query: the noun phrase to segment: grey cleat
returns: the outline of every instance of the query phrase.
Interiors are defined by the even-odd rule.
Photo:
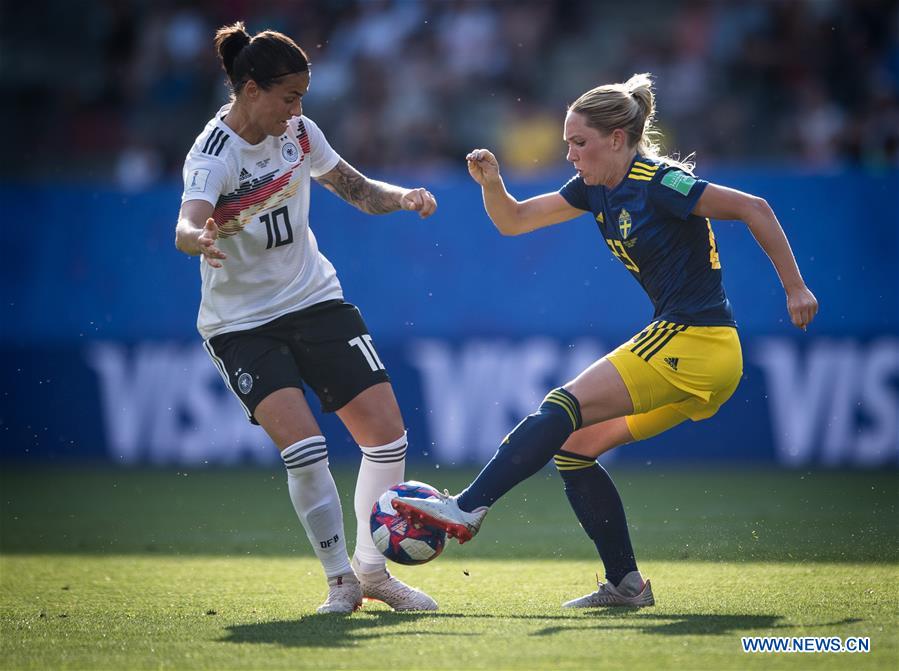
[[[377,571],[366,573],[361,572],[358,562],[354,558],[352,563],[362,586],[362,593],[365,598],[381,601],[397,611],[433,611],[438,609],[438,605],[435,600],[425,593],[404,583],[390,574],[386,567]]]
[[[329,591],[326,600],[316,611],[320,614],[350,614],[361,607],[362,603],[363,592],[361,584],[353,572],[328,579]]]
[[[423,499],[398,497],[393,500],[392,505],[399,514],[411,522],[437,527],[445,531],[449,536],[454,537],[462,544],[466,542],[476,535],[484,518],[488,511],[488,507],[481,507],[471,512],[464,511],[459,508],[456,497],[452,496],[445,490],[443,494]]]
[[[617,587],[609,583],[598,582],[598,588],[595,592],[562,604],[562,608],[632,607],[646,607],[655,605],[654,598],[649,580],[643,581],[642,577],[638,571],[632,571],[625,576]]]

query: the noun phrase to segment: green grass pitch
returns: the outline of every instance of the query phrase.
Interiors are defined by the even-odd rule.
[[[575,669],[896,669],[899,664],[899,538],[897,531],[898,475],[894,473],[838,473],[661,469],[657,466],[612,469],[629,513],[634,543],[644,574],[652,578],[658,605],[644,610],[566,612],[559,603],[592,590],[600,564],[567,505],[557,476],[545,471],[513,491],[492,510],[479,537],[463,547],[453,543],[438,560],[422,567],[394,567],[395,574],[431,593],[442,605],[436,614],[396,614],[376,602],[350,617],[314,615],[324,594],[323,579],[287,499],[285,478],[279,470],[155,471],[3,469],[0,542],[0,669]],[[870,654],[744,654],[740,636],[870,636]],[[411,466],[407,475],[453,490],[467,482],[472,473]],[[350,512],[354,472],[336,470],[346,512]]]

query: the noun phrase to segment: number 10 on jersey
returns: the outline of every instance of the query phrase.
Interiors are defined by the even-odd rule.
[[[265,224],[267,236],[267,242],[266,249],[283,246],[293,242],[293,234],[291,225],[289,221],[288,209],[286,206],[260,216],[260,221]]]

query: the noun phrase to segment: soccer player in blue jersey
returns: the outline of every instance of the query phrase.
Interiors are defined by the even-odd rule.
[[[558,191],[519,202],[506,191],[495,156],[484,148],[467,155],[469,173],[481,185],[486,212],[503,235],[518,235],[573,219],[587,212],[593,216],[607,246],[645,290],[655,308],[652,321],[634,337],[546,396],[539,408],[515,427],[476,479],[460,495],[423,499],[397,499],[393,506],[410,519],[438,525],[464,543],[476,534],[491,504],[554,458],[570,503],[604,563],[606,580],[595,592],[566,603],[565,607],[648,606],[655,604],[650,583],[639,573],[629,535],[624,510],[614,483],[595,458],[617,446],[654,436],[689,419],[697,421],[711,417],[736,389],[742,375],[742,354],[734,317],[722,283],[721,266],[710,219],[743,220],[774,265],[786,293],[787,310],[793,325],[804,330],[818,311],[818,301],[805,284],[781,226],[765,199],[704,181],[693,174],[692,165],[660,155],[654,123],[655,108],[650,76],[640,73],[623,84],[602,85],[583,94],[568,109],[563,130],[568,159],[578,172]]]

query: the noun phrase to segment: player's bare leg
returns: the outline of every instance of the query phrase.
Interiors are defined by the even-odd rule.
[[[571,434],[563,446],[562,450],[587,457],[596,458],[617,447],[633,442],[634,438],[631,434],[625,417],[616,417],[581,429]]]
[[[573,380],[564,385],[565,389],[578,399],[581,414],[583,419],[582,427],[586,427],[615,418],[622,418],[633,413],[634,409],[630,394],[619,372],[607,358],[602,358],[587,368]]]
[[[367,445],[377,445],[393,441],[402,436],[405,431],[405,425],[392,387],[389,382],[383,382],[367,388],[341,408],[336,413],[358,444]]]

